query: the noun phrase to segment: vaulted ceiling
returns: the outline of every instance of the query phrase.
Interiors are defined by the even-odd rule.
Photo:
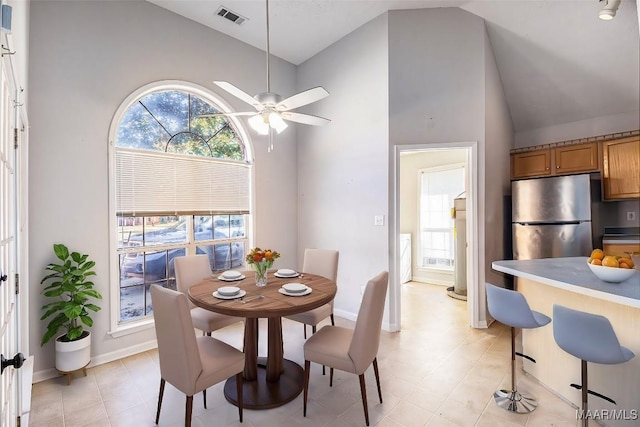
[[[622,0],[614,20],[604,21],[597,16],[606,1],[590,0],[440,0],[269,0],[270,53],[294,64],[300,64],[365,23],[388,10],[442,7],[458,7],[485,19],[488,33],[494,52],[516,132],[640,110],[640,49],[639,16],[635,0]],[[263,50],[266,45],[265,0],[147,0],[153,3]],[[221,5],[247,20],[239,25],[215,14]]]

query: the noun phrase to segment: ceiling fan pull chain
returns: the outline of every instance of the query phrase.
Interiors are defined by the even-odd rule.
[[[274,150],[273,143],[273,129],[270,128],[269,131],[269,136],[268,151],[269,153]]]

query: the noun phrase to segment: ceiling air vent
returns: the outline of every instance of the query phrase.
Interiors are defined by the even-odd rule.
[[[248,19],[236,13],[231,11],[227,8],[223,6],[220,6],[216,12],[217,15],[222,17],[238,25],[240,25]]]

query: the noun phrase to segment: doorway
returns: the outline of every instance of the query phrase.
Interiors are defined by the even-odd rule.
[[[400,264],[403,247],[400,242],[406,239],[407,230],[412,232],[412,271],[417,280],[444,285],[453,280],[453,272],[434,269],[419,269],[417,259],[418,237],[416,219],[419,215],[417,190],[419,186],[418,169],[447,165],[462,164],[465,170],[465,179],[464,188],[466,199],[467,219],[464,232],[467,238],[466,260],[467,310],[468,325],[480,328],[478,292],[478,271],[477,206],[475,197],[478,192],[477,159],[477,142],[472,142],[395,146],[394,188],[392,194],[394,210],[394,220],[390,232],[392,258],[391,269],[393,273],[390,279],[390,330],[400,331],[402,317],[401,294],[402,282],[406,280],[406,271],[404,275]],[[407,203],[406,188],[415,195],[412,202]],[[448,287],[442,286],[445,295]]]

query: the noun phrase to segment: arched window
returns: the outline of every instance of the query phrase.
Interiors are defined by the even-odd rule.
[[[117,295],[113,292],[118,320],[116,325],[146,318],[151,314],[150,285],[156,284],[175,289],[173,259],[179,255],[208,254],[212,272],[242,266],[246,252],[250,209],[250,165],[245,134],[239,123],[226,116],[200,117],[205,114],[213,114],[229,110],[204,89],[178,82],[164,82],[142,88],[124,102],[114,119],[110,140],[112,217],[115,223],[113,237],[113,273],[117,272]]]

